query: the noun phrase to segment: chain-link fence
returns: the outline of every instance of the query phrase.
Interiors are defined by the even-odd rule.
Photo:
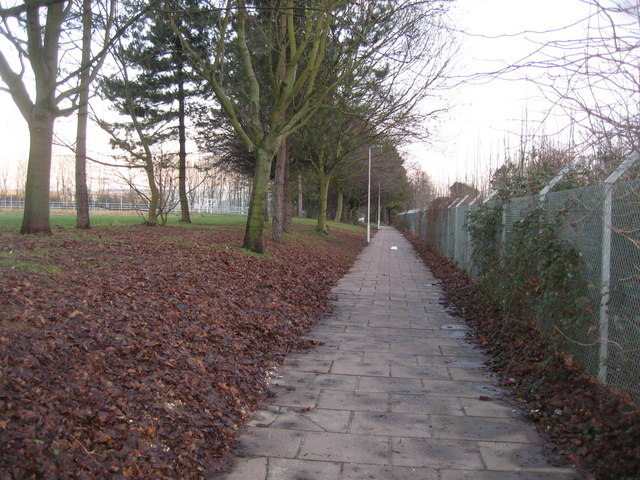
[[[191,204],[190,209],[190,213],[209,214],[222,214],[247,215],[248,209],[248,205],[236,205],[228,201],[217,201],[205,198]],[[90,211],[131,212],[139,211],[144,212],[148,210],[148,203],[112,202],[99,202],[90,201],[89,206]],[[0,201],[0,210],[24,210],[24,200],[5,199]],[[75,201],[58,202],[54,201],[49,203],[50,210],[66,210],[75,211],[76,207]],[[176,202],[171,209],[171,213],[180,214],[180,205]]]
[[[588,371],[610,386],[629,395],[640,404],[640,179],[607,183],[578,189],[512,199],[506,203],[485,205],[501,209],[501,232],[497,232],[498,243],[504,245],[515,226],[531,212],[542,205],[545,216],[559,223],[558,235],[577,250],[582,264],[581,269],[588,294],[588,319],[566,336],[563,346]],[[453,206],[440,206],[427,211],[415,210],[398,215],[400,224],[431,244],[461,267],[474,275],[478,274],[473,258],[473,244],[468,226],[469,214],[478,211],[479,205]],[[538,322],[545,328],[545,318],[537,318]]]

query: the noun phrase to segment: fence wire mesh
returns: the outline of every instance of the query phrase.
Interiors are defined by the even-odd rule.
[[[579,252],[583,265],[583,274],[588,288],[590,319],[585,325],[566,334],[563,346],[586,370],[610,386],[630,395],[636,403],[640,403],[640,180],[630,180],[612,185],[604,184],[577,189],[549,193],[543,201],[538,195],[513,199],[504,205],[502,212],[502,243],[507,240],[514,225],[542,201],[544,205],[544,215],[560,223],[560,237],[570,243]],[[473,248],[467,226],[469,213],[477,210],[479,206],[462,206],[409,212],[399,215],[400,224],[428,242],[471,274],[476,274],[472,253]],[[610,215],[606,214],[608,193],[610,200]],[[545,328],[545,318],[538,318],[540,325]]]

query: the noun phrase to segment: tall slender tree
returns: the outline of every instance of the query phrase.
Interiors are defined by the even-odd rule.
[[[76,227],[80,229],[90,229],[89,203],[86,168],[87,156],[87,134],[90,88],[90,73],[92,30],[93,16],[91,0],[82,0],[82,31],[81,64],[84,68],[79,72],[80,78],[80,87],[78,98],[75,163],[75,187],[76,209]]]

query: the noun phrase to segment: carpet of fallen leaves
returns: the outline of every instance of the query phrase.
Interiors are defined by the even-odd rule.
[[[640,480],[640,407],[632,403],[629,398],[608,389],[581,370],[570,357],[551,348],[548,342],[538,329],[529,324],[512,320],[505,326],[497,309],[470,277],[422,240],[406,231],[405,236],[410,240],[427,266],[438,279],[445,291],[447,305],[473,327],[475,339],[489,354],[491,367],[498,373],[505,386],[512,388],[516,400],[520,402],[526,415],[550,441],[549,455],[555,463],[576,465],[588,475],[592,475],[599,480]]]
[[[289,350],[306,347],[301,335],[321,314],[326,314],[329,289],[349,268],[363,244],[360,237],[337,230],[328,238],[312,232],[311,227],[302,227],[282,246],[267,242],[268,256],[257,258],[240,250],[242,232],[234,230],[176,227],[86,230],[59,230],[52,236],[19,236],[0,229],[0,479],[88,479],[92,478],[163,479],[213,478],[229,462],[239,426],[264,395],[269,372]]]

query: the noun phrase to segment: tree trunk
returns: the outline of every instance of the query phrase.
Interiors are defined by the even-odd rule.
[[[297,206],[297,216],[301,218],[304,216],[303,202],[302,181],[302,175],[298,173],[297,182],[298,197]]]
[[[344,200],[344,192],[342,188],[338,187],[337,205],[335,219],[336,222],[340,222],[342,219]]]
[[[55,119],[52,108],[48,106],[36,105],[33,110],[29,123],[30,145],[25,193],[25,203],[22,227],[21,226],[20,234],[31,234],[40,233],[51,234],[49,218],[50,174],[52,150],[53,130]]]
[[[79,95],[79,100],[77,120],[75,168],[76,225],[77,229],[90,229],[89,203],[86,172],[86,158],[89,90],[89,66],[91,51],[91,29],[92,19],[91,0],[83,0],[83,13],[82,17],[83,29],[81,65],[84,67],[80,74],[81,78],[81,89]]]
[[[87,124],[88,122],[88,98],[80,101],[78,117],[76,147],[75,166],[75,186],[76,208],[76,228],[81,229],[90,229],[89,200],[86,173]],[[85,92],[83,91],[80,96],[84,97]],[[85,95],[88,97],[88,90]]]
[[[146,172],[151,194],[149,205],[148,217],[147,218],[146,225],[151,226],[158,226],[158,213],[157,211],[160,199],[160,194],[155,178],[153,164],[149,165],[150,161],[147,161],[147,166],[145,169]]]
[[[274,187],[274,198],[272,226],[272,239],[278,243],[284,243],[284,193],[285,173],[287,166],[287,151],[286,140],[283,140],[278,151],[276,163]]]
[[[179,125],[178,129],[179,137],[179,164],[178,168],[179,188],[179,198],[181,209],[181,222],[191,223],[186,184],[186,149],[185,102],[184,81],[182,73],[182,65],[179,65],[180,78],[178,84],[178,91]]]
[[[287,154],[287,160],[285,170],[284,183],[283,187],[284,197],[284,215],[283,228],[284,232],[289,233],[292,231],[292,203],[290,181],[290,176],[291,160]]]
[[[263,253],[264,249],[263,241],[264,221],[264,211],[266,206],[267,196],[267,189],[273,153],[262,148],[258,148],[256,154],[256,163],[254,173],[253,183],[249,205],[249,209],[244,238],[244,248],[257,253]]]
[[[319,195],[319,209],[317,225],[317,231],[327,234],[327,213],[328,193],[330,181],[330,176],[321,170],[319,173],[320,188]]]

